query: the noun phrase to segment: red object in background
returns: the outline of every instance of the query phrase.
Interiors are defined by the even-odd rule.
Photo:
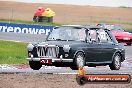
[[[126,43],[127,45],[131,45],[132,43],[132,34],[128,32],[123,31],[119,31],[113,30],[112,32],[115,36],[118,42]]]
[[[35,12],[34,16],[42,16],[42,13],[46,10],[42,7],[38,7],[38,8]]]
[[[110,25],[112,24],[98,24],[97,26],[103,27],[108,29],[111,30],[112,34],[116,37],[116,40],[120,43],[126,43],[127,45],[131,45],[132,43],[132,34],[124,30],[121,26],[121,25],[116,24]]]

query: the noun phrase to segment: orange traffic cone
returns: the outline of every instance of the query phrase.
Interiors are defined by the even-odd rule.
[[[79,75],[83,76],[86,75],[86,71],[83,69],[84,68],[80,66],[78,70],[79,74]]]

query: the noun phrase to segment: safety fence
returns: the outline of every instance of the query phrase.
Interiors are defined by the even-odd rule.
[[[103,22],[120,23],[124,22],[127,23],[131,22],[131,20],[127,18],[118,17],[110,16],[105,16],[91,15],[93,16],[86,15],[80,16],[82,15],[68,13],[64,13],[58,12],[54,18],[55,22],[60,23],[67,24],[71,23],[69,24],[83,24],[92,23]],[[11,19],[16,19],[23,20],[32,21],[33,19],[34,12],[33,10],[29,11],[31,10],[27,11],[29,10],[25,11],[23,10],[19,11],[21,10],[9,9],[0,9],[0,18],[1,18],[5,19],[4,18],[8,19],[6,18]]]

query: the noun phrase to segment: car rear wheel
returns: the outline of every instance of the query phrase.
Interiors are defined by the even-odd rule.
[[[39,70],[42,66],[39,61],[29,61],[29,63],[30,67],[34,70]]]
[[[131,45],[131,43],[126,43],[127,45]]]
[[[111,64],[109,65],[111,70],[119,70],[121,66],[121,57],[119,53],[116,53],[113,58],[113,60]]]
[[[71,65],[71,69],[74,70],[78,70],[79,67],[84,67],[85,65],[85,60],[84,56],[82,52],[80,52],[76,54],[73,64]]]

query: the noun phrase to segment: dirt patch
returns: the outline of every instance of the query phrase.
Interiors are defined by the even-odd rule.
[[[34,73],[27,74],[23,73],[25,74],[19,73],[21,74],[0,74],[0,88],[81,88],[79,87],[84,88],[132,88],[132,82],[128,84],[86,84],[82,86],[78,85],[76,81],[76,75],[61,75],[55,74],[57,75],[49,74],[32,74]]]

